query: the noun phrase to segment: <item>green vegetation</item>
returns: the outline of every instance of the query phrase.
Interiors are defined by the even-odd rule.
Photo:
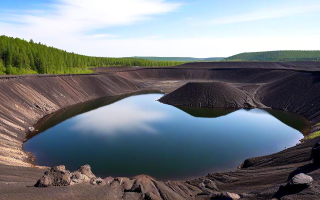
[[[268,51],[266,52],[259,52],[243,53],[232,56],[225,59],[223,60],[226,61],[320,61],[320,51]]]
[[[133,57],[136,58],[148,60],[157,61],[170,61],[185,62],[189,62],[206,61],[220,61],[224,59],[223,57],[219,57],[205,58],[201,58],[185,57]]]
[[[315,131],[317,132],[314,132],[306,136],[304,139],[309,140],[307,139],[312,139],[320,136],[320,131]]]
[[[89,68],[94,67],[123,66],[160,66],[158,67],[167,66],[172,66],[182,64],[182,62],[164,61],[154,61],[135,58],[117,58],[95,57],[90,57],[64,51],[56,48],[50,47],[40,43],[36,43],[31,40],[28,42],[21,39],[4,36],[0,36],[0,75],[9,74],[56,74],[79,73],[90,73]]]

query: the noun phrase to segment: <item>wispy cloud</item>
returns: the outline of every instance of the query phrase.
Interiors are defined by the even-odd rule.
[[[92,37],[90,38],[96,39],[111,38],[115,38],[120,37],[118,35],[108,34],[94,34],[90,36]]]
[[[234,15],[220,18],[205,22],[207,24],[215,25],[224,24],[228,24],[242,22],[255,21],[259,20],[272,19],[286,17],[301,14],[313,12],[320,11],[320,5],[315,5],[311,6],[297,7],[278,9],[272,9],[257,11],[259,12],[247,13],[238,15]]]
[[[85,35],[96,30],[114,26],[129,25],[144,20],[149,20],[152,16],[173,11],[181,6],[181,4],[169,2],[165,0],[89,0],[55,0],[50,4],[45,5],[44,10],[28,10],[16,12],[17,11],[11,11],[1,12],[0,17],[0,21],[5,22],[7,26],[13,25],[9,27],[14,30],[13,24],[20,24],[19,28],[22,28],[26,31],[43,34],[49,36],[76,35]]]

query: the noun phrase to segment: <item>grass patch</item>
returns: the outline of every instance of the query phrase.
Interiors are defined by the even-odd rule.
[[[305,137],[306,140],[309,140],[320,136],[320,131],[315,131],[317,132],[314,132]]]

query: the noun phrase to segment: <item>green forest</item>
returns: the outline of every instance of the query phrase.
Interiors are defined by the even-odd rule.
[[[266,52],[261,52],[241,53],[227,58],[223,61],[320,61],[320,51],[268,51]]]
[[[4,36],[0,36],[0,75],[11,74],[15,74],[19,75],[24,74],[57,74],[80,73],[91,73],[90,68],[95,67],[122,66],[147,66],[152,67],[156,66],[160,67],[167,66],[173,66],[182,64],[184,62],[166,61],[155,61],[136,58],[118,58],[94,57],[86,56],[68,52],[53,47],[49,47],[40,43],[36,43],[32,40],[28,41],[21,39]]]
[[[185,57],[135,57],[133,58],[138,58],[147,60],[160,61],[170,61],[187,62],[205,62],[216,61],[220,61],[224,59],[223,57],[217,57],[207,58],[203,58]]]

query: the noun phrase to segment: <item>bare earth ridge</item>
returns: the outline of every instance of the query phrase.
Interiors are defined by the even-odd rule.
[[[255,107],[280,109],[295,113],[308,119],[311,125],[311,133],[319,130],[320,114],[320,62],[314,62],[221,62],[191,63],[175,67],[161,68],[98,68],[95,74],[81,75],[59,75],[0,76],[0,199],[177,199],[216,199],[230,197],[245,199],[320,199],[320,173],[319,166],[312,163],[311,149],[320,139],[307,140],[300,145],[290,148],[274,154],[245,160],[236,171],[209,174],[205,177],[187,181],[172,181],[162,182],[145,175],[128,178],[114,177],[108,184],[101,186],[84,183],[67,186],[39,188],[33,186],[48,168],[33,165],[34,157],[29,153],[23,151],[23,144],[30,127],[34,126],[40,119],[66,107],[107,96],[114,96],[136,92],[152,91],[172,92],[160,99],[161,102],[176,105],[241,108]],[[290,190],[285,186],[289,180],[298,173],[305,173],[313,178],[312,186],[301,189]]]

